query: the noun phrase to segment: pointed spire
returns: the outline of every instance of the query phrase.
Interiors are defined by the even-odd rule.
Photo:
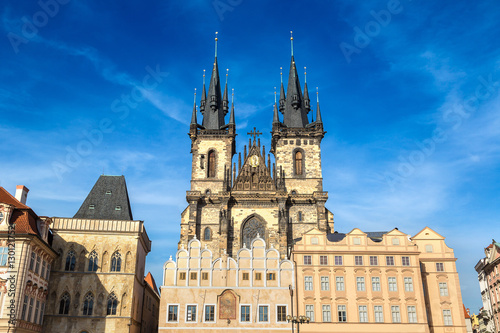
[[[275,99],[273,117],[273,124],[278,123],[279,123],[279,117],[277,104],[276,97],[276,87],[274,87],[274,95]]]
[[[304,105],[307,112],[307,114],[310,110],[310,101],[308,91],[308,89],[306,77],[307,76],[306,67],[304,67],[304,83],[305,81],[304,90]]]
[[[317,110],[316,119],[316,123],[322,123],[321,115],[320,111],[319,96],[319,91],[318,87],[316,87],[317,93]]]
[[[279,109],[282,114],[284,113],[285,109],[285,104],[286,98],[284,90],[283,82],[283,78],[282,67],[280,67],[281,86],[280,91]]]
[[[203,127],[206,129],[221,129],[225,124],[224,116],[227,112],[223,107],[223,102],[219,77],[218,63],[217,58],[217,42],[218,40],[216,32],[215,43],[216,51],[215,53],[216,55],[214,60],[212,72],[208,91],[207,102],[208,105],[205,106],[205,110],[203,120]]]
[[[229,110],[228,99],[228,75],[229,69],[227,69],[226,76],[225,88],[223,98],[223,107],[224,115],[227,114],[228,110]]]
[[[203,81],[202,94],[200,104],[200,110],[202,113],[203,114],[205,110],[206,98],[205,78],[205,73],[206,71],[204,68],[203,73]]]
[[[234,125],[235,124],[234,113],[234,87],[232,90],[232,94],[231,109],[229,123],[230,125]],[[227,88],[227,85],[226,86]]]
[[[197,123],[196,110],[197,112],[196,107],[196,89],[195,87],[194,98],[194,102],[192,114],[191,123],[192,124],[196,125]]]

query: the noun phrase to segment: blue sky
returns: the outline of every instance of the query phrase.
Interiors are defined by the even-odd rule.
[[[71,0],[47,1],[44,9],[38,2],[7,0],[0,11],[2,34],[0,41],[0,156],[0,185],[14,193],[17,183],[29,187],[28,204],[40,215],[73,217],[100,174],[125,175],[135,219],[144,219],[154,247],[147,260],[147,269],[161,282],[161,266],[176,251],[181,211],[186,207],[185,192],[189,187],[191,159],[188,126],[191,114],[194,88],[201,89],[203,68],[210,72],[214,54],[214,32],[219,31],[218,59],[221,72],[229,67],[229,86],[234,89],[239,152],[247,140],[247,132],[255,126],[264,133],[261,140],[269,148],[274,88],[280,84],[280,66],[288,70],[290,58],[289,31],[294,30],[294,56],[299,69],[307,65],[307,81],[311,90],[319,86],[322,115],[327,133],[322,145],[324,189],[329,192],[328,208],[335,214],[335,229],[345,233],[356,227],[368,232],[397,228],[413,236],[427,225],[446,237],[447,244],[455,250],[465,306],[475,312],[482,305],[474,265],[484,255],[483,248],[499,235],[500,99],[500,60],[499,56],[500,4],[494,1],[446,1],[434,2],[412,1],[266,1],[225,0],[209,1],[136,1],[112,2]]]

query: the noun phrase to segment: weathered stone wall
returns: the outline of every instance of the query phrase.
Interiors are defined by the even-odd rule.
[[[282,138],[277,142],[275,155],[277,168],[282,167],[285,174],[285,179],[294,178],[311,178],[322,179],[321,158],[321,151],[319,139],[305,138]],[[293,157],[294,153],[297,149],[301,149],[305,153],[304,160],[304,176],[296,176],[294,173],[294,161]],[[300,193],[311,193],[313,192],[303,192],[301,189]],[[315,184],[312,188],[316,186]]]

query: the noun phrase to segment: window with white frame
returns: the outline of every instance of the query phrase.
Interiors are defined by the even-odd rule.
[[[259,322],[268,322],[269,320],[269,309],[267,305],[260,305],[258,309],[259,309]]]
[[[329,277],[327,276],[321,276],[321,290],[324,291],[328,291],[329,289]]]
[[[196,322],[197,306],[195,305],[187,305],[186,314],[186,322]]]
[[[407,306],[408,316],[408,322],[411,323],[417,323],[416,306]]]
[[[388,277],[388,281],[389,291],[397,291],[397,286],[396,277]]]
[[[439,272],[443,272],[444,270],[444,264],[442,263],[436,263],[436,271]]]
[[[372,290],[375,291],[381,291],[380,281],[380,277],[372,277]]]
[[[355,265],[363,265],[363,257],[361,256],[355,256]]]
[[[360,305],[359,307],[358,305],[359,318],[359,322],[368,322],[367,307],[366,305]]]
[[[337,276],[336,279],[336,290],[339,291],[344,291],[345,289],[344,281],[344,277],[342,276]]]
[[[384,322],[383,315],[383,307],[380,305],[375,305],[374,308],[375,322]]]
[[[328,265],[328,257],[323,255],[321,255],[320,258],[320,265]]]
[[[331,322],[331,306],[329,305],[322,305],[322,314],[323,322]]]
[[[312,276],[306,276],[304,277],[305,289],[307,291],[312,291],[313,289],[313,283]]]
[[[277,322],[286,322],[287,311],[287,307],[284,305],[278,305],[277,308]]]
[[[400,313],[400,309],[399,306],[391,306],[391,310],[392,320],[393,323],[400,323],[401,321]]]
[[[8,247],[0,247],[0,266],[7,266],[8,251]]]
[[[207,322],[214,322],[215,320],[215,305],[205,305],[205,314],[204,321]]]
[[[393,256],[386,256],[386,265],[389,266],[393,266],[395,265],[394,258]]]
[[[168,316],[167,321],[170,322],[177,322],[178,320],[178,305],[169,305],[168,308]]]
[[[447,283],[445,282],[440,282],[439,284],[440,296],[448,296],[448,290]]]
[[[443,310],[443,315],[444,325],[447,326],[451,326],[453,325],[451,313],[451,310]]]
[[[377,266],[378,264],[378,257],[376,256],[370,256],[370,265],[373,266]]]
[[[413,292],[413,282],[411,277],[404,277],[404,281],[405,291],[408,292]]]
[[[410,266],[410,257],[407,256],[403,256],[402,259],[402,266]]]
[[[364,277],[356,277],[357,291],[365,291],[365,281]]]
[[[334,260],[335,265],[343,265],[343,257],[341,256],[336,256],[335,255]]]
[[[345,322],[347,321],[346,310],[346,305],[339,305],[337,306],[338,314],[338,321],[341,322]]]
[[[314,305],[306,304],[305,306],[306,316],[309,317],[311,322],[314,322]]]
[[[36,258],[36,254],[33,252],[32,251],[31,256],[29,267],[29,270],[33,270],[34,268],[34,266]]]
[[[309,255],[304,255],[303,259],[304,265],[311,265],[312,263],[311,256]]]
[[[240,321],[243,322],[250,322],[250,306],[248,305],[241,305],[240,310]]]

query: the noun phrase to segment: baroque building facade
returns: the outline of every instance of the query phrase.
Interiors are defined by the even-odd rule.
[[[293,319],[303,318],[302,331],[317,332],[465,332],[463,306],[453,250],[446,246],[444,238],[428,227],[411,238],[397,229],[387,232],[363,232],[357,228],[344,235],[334,230],[333,215],[325,206],[329,194],[323,189],[323,175],[321,161],[321,143],[325,134],[318,98],[316,108],[312,110],[307,83],[301,86],[292,49],[287,88],[281,83],[279,96],[269,117],[272,122],[271,143],[268,155],[258,137],[261,133],[254,128],[242,153],[236,153],[235,104],[229,104],[227,76],[223,90],[220,83],[217,54],[214,61],[208,91],[203,84],[199,110],[204,118],[199,125],[196,101],[191,116],[190,131],[192,162],[191,185],[185,196],[189,206],[181,213],[180,238],[176,255],[165,263],[161,291],[159,332],[186,332],[202,326],[205,331],[288,331],[294,329]],[[343,289],[332,288],[338,283],[342,282]]]
[[[487,246],[484,250],[485,256],[476,264],[475,269],[478,274],[478,278],[482,299],[483,306],[478,316],[484,329],[490,332],[498,332],[500,327],[500,260],[500,243],[492,239],[492,243]]]

